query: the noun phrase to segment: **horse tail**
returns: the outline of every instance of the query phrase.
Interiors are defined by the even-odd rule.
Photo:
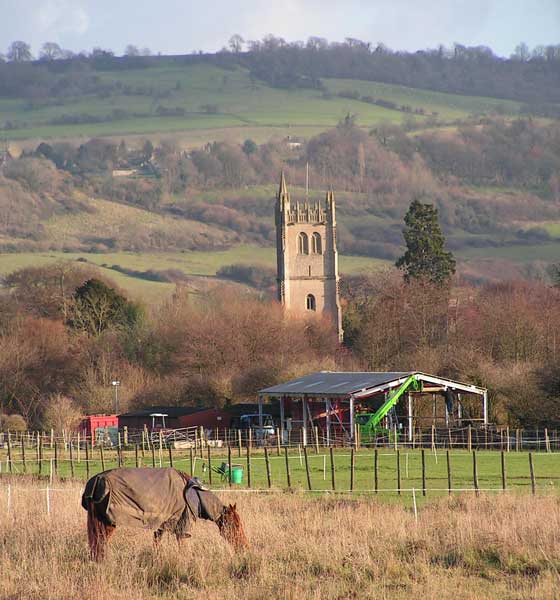
[[[93,499],[88,499],[87,504],[87,525],[88,539],[91,555],[94,560],[99,561],[104,558],[106,544],[110,535],[114,529],[114,527],[105,524],[95,513],[95,505]]]

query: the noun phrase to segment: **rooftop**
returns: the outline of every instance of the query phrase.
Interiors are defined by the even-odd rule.
[[[344,397],[356,394],[361,395],[367,395],[368,391],[375,392],[401,385],[408,376],[415,374],[421,381],[471,393],[482,394],[485,390],[476,386],[422,373],[416,371],[398,372],[338,372],[322,371],[314,373],[274,386],[260,390],[259,394],[263,396],[301,396],[305,395],[315,397],[329,396]]]

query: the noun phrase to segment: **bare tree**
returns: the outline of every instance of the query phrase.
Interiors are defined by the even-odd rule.
[[[138,56],[140,55],[140,51],[137,46],[130,44],[128,44],[125,49],[125,53],[124,51],[125,56],[132,57]]]
[[[30,45],[23,41],[15,41],[11,43],[8,49],[7,56],[8,60],[15,62],[24,62],[33,60]]]
[[[42,47],[39,58],[46,61],[56,60],[62,58],[64,54],[64,52],[60,46],[56,43],[52,42],[45,42]]]
[[[232,53],[239,53],[242,51],[245,40],[238,34],[235,34],[230,37],[228,44],[230,49]]]

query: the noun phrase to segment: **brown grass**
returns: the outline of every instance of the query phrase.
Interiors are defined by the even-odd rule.
[[[560,582],[560,503],[556,497],[503,496],[497,497],[456,497],[428,505],[420,512],[418,524],[410,510],[373,501],[336,498],[312,499],[290,494],[267,496],[231,493],[226,500],[237,502],[253,548],[236,556],[222,539],[213,524],[198,522],[192,536],[180,550],[173,538],[165,539],[158,553],[153,547],[150,532],[119,529],[111,542],[106,562],[98,565],[89,561],[86,540],[86,515],[79,505],[79,489],[58,485],[68,491],[52,491],[51,516],[46,515],[45,493],[36,486],[13,482],[11,512],[8,516],[6,479],[0,482],[0,598],[30,600],[81,598],[98,600],[160,598],[199,599],[370,598],[452,598],[456,600],[478,598],[556,598]]]

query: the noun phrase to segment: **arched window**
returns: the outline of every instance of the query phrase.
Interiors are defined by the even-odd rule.
[[[322,239],[320,234],[316,232],[312,235],[311,245],[312,253],[315,254],[322,254]]]
[[[305,255],[309,254],[309,245],[308,238],[307,234],[306,234],[302,232],[298,234],[297,242],[298,244],[298,254],[305,254]]]
[[[316,301],[314,295],[310,294],[308,294],[306,300],[306,306],[307,310],[310,310],[315,311],[316,309]]]

